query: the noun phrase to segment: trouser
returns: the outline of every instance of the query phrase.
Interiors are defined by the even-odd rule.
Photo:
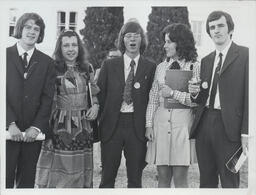
[[[218,186],[219,176],[220,178],[222,188],[239,188],[239,173],[235,174],[228,170],[225,165],[226,163],[236,150],[241,146],[241,142],[231,142],[228,138],[226,134],[224,125],[222,119],[221,112],[220,110],[210,109],[206,108],[200,122],[198,134],[196,138],[196,148],[197,154],[200,173],[200,188],[217,188]]]
[[[13,188],[15,183],[16,188],[34,188],[35,176],[36,170],[36,166],[40,152],[41,148],[41,141],[37,141],[29,143],[23,142],[17,142],[8,140],[7,142],[6,140],[6,188]]]
[[[135,133],[135,129],[133,119],[133,113],[121,113],[114,134],[109,141],[102,143],[101,144],[102,171],[102,177],[100,185],[100,188],[114,188],[116,176],[117,176],[118,169],[120,165],[122,155],[122,151],[124,151],[124,155],[126,160],[126,165],[128,181],[128,188],[138,188],[142,187],[141,179],[143,170],[146,165],[145,159],[146,149],[146,142],[142,142],[142,141],[138,139]]]

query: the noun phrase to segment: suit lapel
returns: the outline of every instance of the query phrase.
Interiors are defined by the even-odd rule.
[[[124,86],[125,82],[124,69],[124,61],[123,56],[116,59],[116,64],[114,66],[114,74],[112,75],[116,75],[120,81]]]
[[[27,80],[31,75],[32,73],[36,68],[38,64],[39,57],[38,56],[38,51],[35,49],[29,63],[29,69],[27,75]]]
[[[205,77],[204,79],[209,83],[209,87],[211,84],[211,80],[213,72],[214,62],[215,57],[216,53],[217,52],[212,52],[209,57],[208,59],[207,57],[206,64],[204,64],[208,67],[205,67]]]
[[[221,69],[220,76],[229,66],[230,65],[231,65],[234,60],[238,57],[238,53],[236,48],[237,48],[235,43],[232,43],[229,49],[226,57],[222,67]]]
[[[139,81],[139,79],[143,74],[144,76],[145,71],[147,67],[145,63],[144,64],[144,60],[142,56],[140,56],[138,63],[138,64],[134,80],[135,83],[138,79]]]
[[[16,43],[12,48],[11,46],[11,56],[10,54],[11,59],[6,59],[8,60],[12,60],[12,61],[15,65],[18,71],[22,76],[23,77],[24,72],[24,68],[23,70],[21,59],[18,53],[17,47]]]

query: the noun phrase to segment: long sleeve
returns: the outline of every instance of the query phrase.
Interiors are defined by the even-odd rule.
[[[146,127],[152,127],[153,125],[153,120],[155,113],[156,110],[160,103],[159,100],[159,84],[157,79],[158,71],[156,71],[154,79],[151,90],[150,91],[149,96],[149,100],[146,113]]]
[[[97,104],[99,103],[98,101],[97,94],[98,94],[100,90],[96,83],[94,79],[94,74],[92,73],[90,73],[90,80],[91,86],[92,100],[92,106],[93,104]]]
[[[183,92],[176,90],[174,90],[174,93],[173,98],[181,103],[181,104],[186,105],[190,107],[196,107],[197,105],[197,104],[192,102],[191,99],[191,94],[187,92]],[[193,65],[193,77],[197,79],[198,81],[200,78],[200,64],[199,62],[195,62]],[[188,68],[189,66],[190,68],[190,63],[189,63],[185,66],[184,70]]]
[[[45,133],[49,129],[44,129],[48,127],[50,112],[51,114],[52,102],[53,98],[55,89],[55,80],[56,78],[55,71],[53,63],[50,63],[48,69],[48,73],[47,71],[44,87],[42,93],[41,100],[41,104],[34,121],[32,124],[32,126],[34,126],[38,128],[43,132]]]
[[[105,61],[101,68],[97,82],[97,84],[100,90],[98,94],[97,95],[100,107],[100,115],[104,109],[105,102],[107,95],[107,78],[108,80],[107,73],[107,66],[106,61]]]
[[[6,100],[6,111],[7,115],[6,120],[6,127],[7,129],[10,124],[11,123],[16,121],[17,120],[17,116],[16,115],[11,107],[11,106],[8,102],[8,100]]]
[[[241,134],[248,134],[248,103],[249,99],[248,94],[249,94],[248,90],[249,86],[249,81],[248,77],[249,73],[249,62],[248,64],[249,58],[249,51],[247,50],[246,52],[247,56],[246,60],[247,60],[245,63],[245,73],[244,78],[245,78],[244,95],[244,104],[243,102],[244,107],[243,112],[243,116],[242,125]]]

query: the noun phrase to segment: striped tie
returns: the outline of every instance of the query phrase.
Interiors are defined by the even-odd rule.
[[[28,63],[27,58],[28,54],[26,51],[23,55],[22,63],[25,69],[28,67]]]
[[[214,77],[213,81],[212,86],[210,97],[209,104],[209,108],[214,109],[215,98],[217,89],[217,85],[219,80],[219,74],[222,63],[222,53],[220,53],[219,56],[219,61],[217,66],[215,70]]]
[[[123,99],[128,105],[132,103],[132,88],[134,76],[134,70],[135,62],[133,59],[130,64],[131,68],[131,69],[127,78],[125,86],[123,95]]]

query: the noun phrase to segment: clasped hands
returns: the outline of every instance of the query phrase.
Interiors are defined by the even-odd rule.
[[[25,130],[25,134],[24,137],[22,133],[15,123],[14,123],[10,125],[8,129],[9,132],[11,137],[11,140],[14,141],[21,142],[19,141],[30,142],[34,142],[39,133],[40,132],[33,127],[29,127],[29,128]]]

